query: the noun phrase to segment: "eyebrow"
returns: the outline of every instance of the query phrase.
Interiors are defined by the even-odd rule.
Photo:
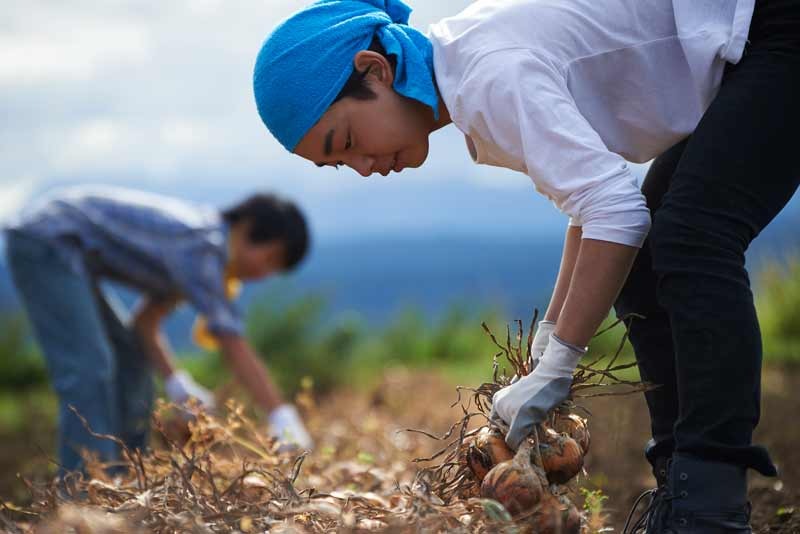
[[[325,137],[324,144],[324,154],[326,157],[331,155],[332,150],[332,146],[334,134],[334,130],[333,128],[328,131]],[[320,163],[318,162],[314,164],[318,167],[324,167],[327,165],[324,163]]]

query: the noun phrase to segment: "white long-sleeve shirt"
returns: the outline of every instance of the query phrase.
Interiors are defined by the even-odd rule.
[[[436,82],[454,123],[465,135],[475,162],[515,169],[530,176],[537,190],[547,196],[583,230],[583,237],[641,247],[650,225],[649,211],[626,162],[647,162],[691,133],[718,91],[726,62],[737,63],[742,56],[755,0],[478,0],[459,14],[432,25],[428,34],[433,44]]]

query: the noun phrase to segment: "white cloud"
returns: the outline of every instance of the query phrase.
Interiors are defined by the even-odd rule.
[[[135,144],[135,133],[124,123],[108,117],[87,119],[57,136],[60,138],[58,143],[54,143],[50,163],[50,169],[65,172],[77,172],[107,168],[112,169],[127,163],[122,149]]]
[[[78,126],[74,133],[74,144],[73,149],[82,151],[98,153],[108,153],[113,150],[120,137],[120,125],[109,119],[94,119],[86,122]]]
[[[9,219],[18,213],[25,204],[37,185],[38,179],[29,176],[27,177],[22,177],[0,183],[0,224],[6,223]]]
[[[174,118],[165,120],[160,129],[159,139],[168,146],[183,150],[198,150],[207,146],[211,141],[211,129],[207,123],[200,121],[189,119]]]
[[[148,33],[142,28],[120,21],[96,21],[88,20],[72,24],[68,20],[58,25],[49,24],[39,25],[0,35],[0,84],[7,86],[25,86],[42,83],[88,81],[96,77],[102,69],[111,66],[116,68],[141,64],[150,59],[151,49]]]
[[[210,16],[217,15],[220,10],[223,6],[222,0],[185,0],[182,4],[185,8],[194,14],[201,16]]]
[[[50,173],[63,174],[95,173],[104,175],[104,181],[116,181],[115,176],[128,181],[131,174],[157,177],[161,179],[179,180],[190,179],[184,174],[197,166],[208,168],[215,156],[214,149],[222,147],[224,152],[225,142],[216,143],[209,124],[201,120],[177,117],[165,118],[161,122],[141,121],[127,121],[117,117],[99,117],[88,119],[62,131],[47,132],[42,143],[51,146],[48,162]]]

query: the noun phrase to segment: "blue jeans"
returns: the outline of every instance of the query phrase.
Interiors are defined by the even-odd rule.
[[[78,252],[11,231],[7,231],[7,257],[13,279],[47,363],[51,381],[59,400],[59,426],[58,445],[62,472],[83,469],[83,461],[79,451],[86,449],[105,461],[119,460],[121,451],[114,442],[93,437],[69,407],[73,406],[88,422],[94,432],[117,436],[130,447],[144,449],[147,441],[153,393],[151,367],[119,306],[104,295],[81,261],[69,261]]]

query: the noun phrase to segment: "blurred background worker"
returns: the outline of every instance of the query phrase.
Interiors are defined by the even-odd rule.
[[[308,225],[296,204],[273,195],[254,195],[224,211],[128,189],[81,186],[58,191],[29,208],[6,229],[8,265],[48,365],[52,383],[59,397],[59,448],[62,470],[77,470],[83,466],[80,450],[85,449],[108,461],[116,459],[120,452],[114,442],[92,438],[69,406],[86,418],[94,432],[119,436],[130,448],[146,448],[153,393],[151,370],[157,370],[164,380],[167,397],[180,404],[194,396],[206,409],[214,408],[214,396],[183,371],[176,370],[170,348],[159,330],[163,320],[181,300],[188,300],[200,316],[195,328],[195,340],[206,346],[217,345],[234,374],[259,406],[268,413],[270,434],[307,449],[313,445],[294,406],[284,403],[268,372],[243,336],[243,321],[232,301],[240,281],[255,280],[295,268],[305,256],[309,245]],[[119,282],[143,294],[130,319],[98,286],[103,279]]]

